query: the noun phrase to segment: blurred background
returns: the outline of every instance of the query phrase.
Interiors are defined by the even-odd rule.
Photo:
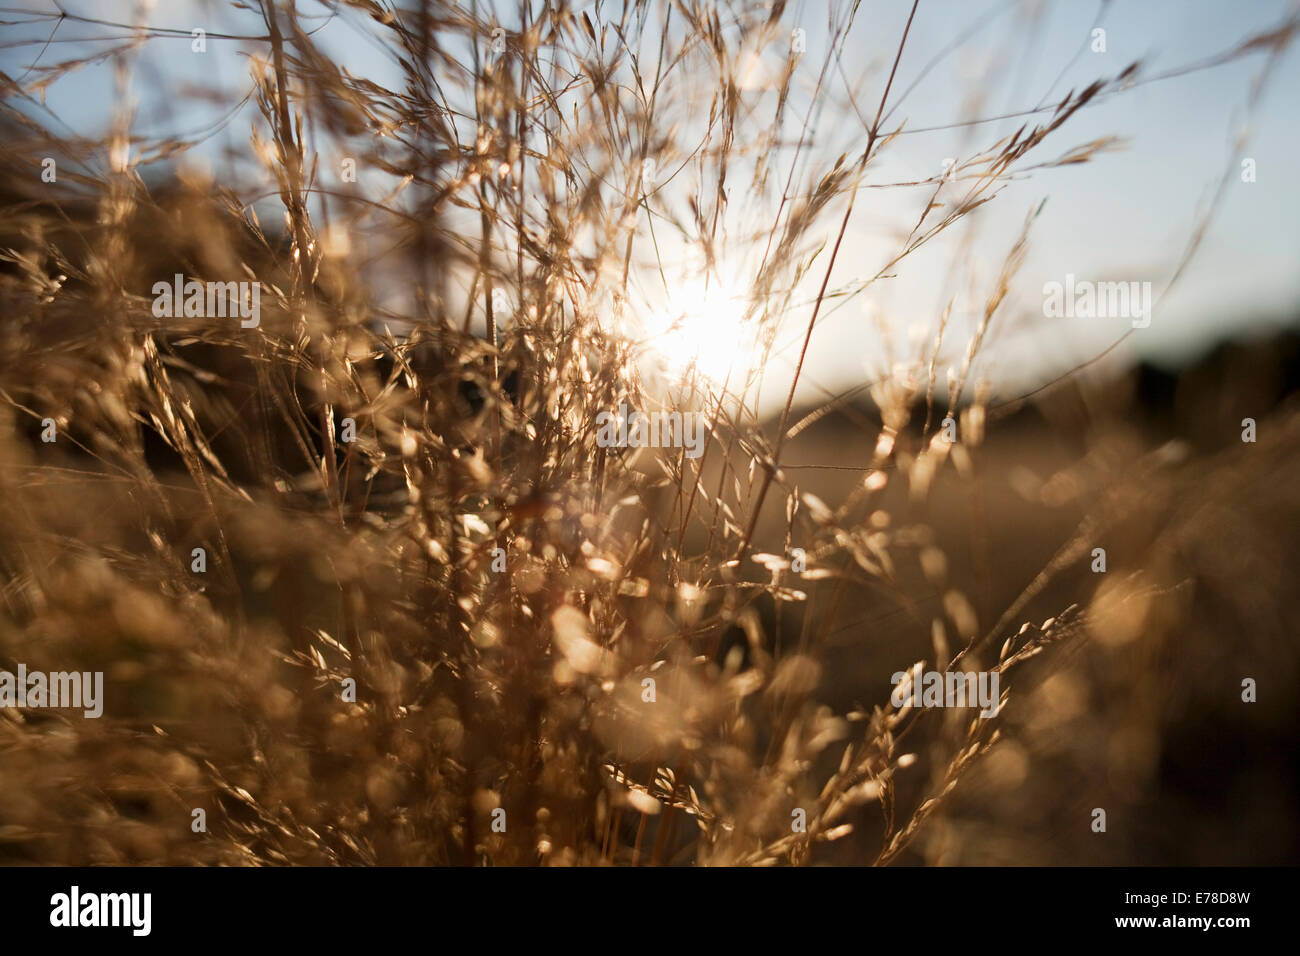
[[[392,10],[413,16],[421,5],[298,2],[290,6],[315,49],[377,99],[401,104],[370,127],[303,94],[316,178],[304,201],[326,251],[317,292],[375,337],[392,332],[380,382],[431,297],[418,270],[436,273],[436,312],[468,330],[457,363],[416,365],[437,482],[410,471],[407,432],[377,430],[376,494],[334,522],[318,471],[277,467],[295,449],[288,432],[269,432],[267,458],[245,449],[242,411],[276,392],[248,368],[286,369],[305,333],[238,363],[231,344],[201,328],[175,330],[170,411],[150,418],[107,385],[157,358],[81,363],[85,348],[133,326],[116,298],[229,240],[238,262],[264,254],[230,223],[254,215],[267,241],[263,281],[288,290],[297,258],[253,77],[267,71],[266,22],[256,4],[11,1],[2,14],[5,283],[1,665],[77,662],[107,670],[116,724],[6,714],[0,749],[0,861],[8,863],[645,863],[754,862],[794,800],[810,800],[841,758],[835,746],[778,761],[780,719],[727,741],[693,785],[755,843],[725,851],[633,801],[623,817],[603,768],[653,776],[672,759],[627,758],[597,717],[602,697],[570,675],[523,694],[531,675],[552,677],[544,601],[512,620],[538,640],[501,663],[484,547],[466,520],[562,508],[545,532],[515,523],[548,576],[532,595],[587,596],[594,634],[653,632],[635,666],[695,666],[722,685],[730,649],[748,666],[817,648],[806,725],[884,706],[892,673],[972,647],[969,664],[993,664],[1003,638],[1079,615],[1079,631],[1017,667],[996,743],[947,787],[966,718],[939,711],[900,730],[889,803],[856,808],[853,831],[797,861],[857,865],[877,861],[895,821],[937,794],[944,801],[888,863],[933,865],[1282,864],[1300,860],[1297,682],[1300,678],[1300,276],[1296,20],[1289,2],[957,2],[884,2],[842,3],[730,4],[568,4],[571,24],[590,23],[593,48],[536,42],[533,79],[574,122],[561,136],[529,138],[529,171],[504,152],[496,182],[520,176],[521,218],[560,231],[539,182],[548,162],[568,170],[616,225],[625,179],[640,191],[621,282],[597,222],[567,238],[596,275],[614,274],[619,299],[587,302],[599,342],[631,340],[650,393],[720,410],[752,431],[700,465],[714,520],[677,524],[672,499],[694,480],[644,457],[628,463],[627,487],[584,465],[567,485],[484,471],[488,408],[530,402],[533,287],[502,283],[500,382],[488,376],[482,261],[524,262],[525,247],[506,232],[479,261],[483,84],[495,34],[531,36],[546,4],[439,3],[438,98],[449,145],[435,159],[460,200],[437,210],[438,252],[411,268],[411,220],[427,216],[412,167],[377,160],[412,127],[411,65],[383,41]],[[132,220],[130,280],[113,289],[76,274],[59,300],[56,266],[89,250],[122,198],[105,185],[124,164],[158,203]],[[1067,278],[1152,283],[1152,319],[1046,317],[1044,285]],[[773,280],[763,272],[781,221],[866,148],[883,133],[860,177],[837,182],[829,212],[786,250],[793,267]],[[648,613],[583,570],[628,540],[627,569],[648,561]],[[1096,81],[1106,81],[1026,162],[988,177],[1006,148]],[[795,546],[828,575],[798,582],[803,598],[741,600],[735,589],[793,584],[768,560]],[[498,790],[531,816],[522,849],[473,833]],[[563,378],[564,331],[539,367],[569,382],[538,404],[613,396],[600,372]],[[641,495],[647,518],[672,517],[652,549],[614,521],[616,493]],[[76,444],[40,458],[38,402],[69,410]],[[203,539],[223,574],[196,590],[172,552]],[[364,656],[369,703],[339,716],[332,683]],[[169,450],[157,437],[192,413],[216,449]],[[595,125],[591,76],[604,76],[616,146],[579,135]],[[934,434],[948,408],[959,421],[962,451],[933,463]],[[679,587],[694,579],[711,596],[701,623],[681,623]],[[421,540],[414,558],[392,518],[424,509]],[[564,434],[538,454],[542,474],[586,439]],[[216,822],[212,839],[191,840],[189,811],[203,804]],[[753,494],[773,444],[781,450],[772,496]],[[109,468],[102,458],[140,432],[128,466]],[[349,373],[375,357],[356,344],[339,347]],[[986,199],[920,245],[912,242],[951,212]],[[611,24],[632,25],[635,56],[609,54],[621,41]],[[547,415],[524,413],[497,426],[519,436]],[[826,290],[797,383],[794,371],[823,286]],[[56,155],[59,181],[42,183],[37,158]],[[520,734],[525,760],[492,749]],[[1107,833],[1090,829],[1094,808],[1107,810]],[[328,428],[310,425],[321,463]],[[335,172],[357,157],[355,182]]]

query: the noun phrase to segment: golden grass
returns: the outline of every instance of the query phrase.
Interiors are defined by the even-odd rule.
[[[648,348],[614,322],[665,236],[680,236],[702,265],[750,262],[749,322],[770,351],[801,290],[817,290],[798,336],[799,366],[834,290],[830,278],[874,160],[905,127],[889,110],[909,48],[904,31],[864,101],[834,102],[836,60],[788,56],[761,98],[745,91],[737,39],[783,50],[791,27],[786,4],[643,3],[518,14],[508,32],[463,4],[331,3],[379,40],[406,80],[389,90],[341,71],[291,6],[261,2],[264,34],[241,41],[253,52],[252,143],[284,222],[267,223],[263,190],[182,164],[177,180],[159,186],[146,167],[192,155],[194,142],[129,140],[126,115],[105,143],[63,139],[40,117],[39,94],[77,62],[6,77],[0,409],[0,665],[106,671],[109,704],[102,721],[36,711],[0,712],[0,858],[9,862],[259,864],[756,864],[943,860],[925,834],[943,821],[958,784],[992,751],[1019,695],[994,719],[891,707],[885,678],[923,658],[949,670],[997,669],[1013,689],[1022,664],[1083,643],[1093,614],[1123,622],[1136,601],[1150,615],[1179,582],[1170,559],[1091,602],[1092,582],[1074,581],[1049,621],[1024,624],[1031,604],[1086,557],[1102,529],[1149,502],[1150,483],[1091,484],[1097,507],[1017,599],[993,608],[926,522],[926,500],[945,481],[976,489],[989,395],[972,368],[1030,241],[1031,214],[939,406],[942,333],[911,361],[912,373],[873,384],[873,409],[834,399],[798,418],[792,384],[775,425],[760,419],[751,398],[765,362],[718,383],[695,377],[676,397],[713,426],[703,458],[597,447],[595,416],[620,404],[651,408],[664,397],[639,371]],[[1120,94],[1138,73],[1137,64],[1065,97],[958,165],[955,182],[931,181],[893,259],[850,291],[859,295],[990,200],[1008,176],[1041,166],[1040,147],[1094,99]],[[811,495],[786,457],[800,432],[843,412],[874,456],[840,500]],[[154,318],[149,289],[178,272],[205,280],[262,282],[262,322]],[[788,104],[797,95],[861,122],[860,152],[827,163]],[[846,628],[883,669],[869,689],[837,690],[829,650]],[[908,640],[880,647],[852,617],[864,607],[901,614]],[[125,91],[135,56],[158,32],[134,25],[108,56]],[[338,156],[393,177],[383,196],[339,179]],[[743,203],[772,211],[764,228],[736,236],[722,227]],[[830,47],[841,50],[858,7],[843,3],[830,14]],[[1097,140],[1055,161],[1079,164],[1114,144]],[[46,155],[60,157],[57,185],[33,175]],[[941,440],[940,421],[960,417],[960,443]],[[658,156],[655,188],[640,188],[645,159]],[[1296,23],[1266,41],[1279,56]],[[207,832],[192,832],[192,809],[206,809]],[[206,572],[191,570],[193,548],[206,549]],[[39,440],[45,418],[58,425],[54,444]],[[703,132],[687,149],[669,131]]]

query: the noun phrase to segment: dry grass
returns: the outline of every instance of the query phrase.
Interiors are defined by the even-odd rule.
[[[845,103],[831,94],[856,4],[835,5],[824,63],[790,54],[754,96],[737,39],[785,52],[792,23],[785,4],[637,3],[516,11],[494,52],[494,21],[462,5],[338,0],[329,9],[375,37],[406,79],[391,91],[340,70],[291,6],[260,2],[265,31],[244,41],[256,83],[242,120],[270,188],[189,165],[161,184],[150,171],[192,153],[194,142],[131,139],[125,114],[106,142],[74,141],[42,118],[38,94],[77,62],[5,77],[0,352],[0,666],[106,672],[107,714],[97,722],[59,711],[0,711],[0,859],[8,862],[258,864],[762,864],[944,860],[951,803],[997,749],[1005,720],[1027,735],[1039,689],[1062,672],[1079,681],[1096,628],[1126,635],[1131,607],[1173,623],[1196,570],[1183,563],[1216,481],[1252,486],[1294,472],[1295,411],[1281,416],[1250,465],[1230,448],[1204,476],[1099,427],[1073,473],[1082,522],[1031,581],[978,582],[999,569],[948,551],[926,509],[932,490],[980,488],[982,440],[997,414],[975,364],[1031,239],[1032,213],[945,388],[936,378],[953,348],[942,335],[870,389],[870,407],[840,398],[798,416],[792,384],[776,425],[761,420],[751,400],[767,361],[716,382],[695,376],[669,392],[642,368],[650,347],[619,325],[670,236],[700,263],[746,262],[750,329],[769,351],[798,316],[799,367],[825,307],[859,294],[992,199],[1008,178],[1048,164],[1089,162],[1109,140],[1060,151],[1058,131],[1093,100],[1122,94],[1139,65],[1069,94],[958,163],[956,180],[899,184],[924,194],[891,262],[846,290],[829,285],[873,161],[904,127],[891,111],[910,49],[904,31],[881,70]],[[1010,699],[999,717],[893,708],[886,678],[922,659],[951,670],[998,669]],[[644,410],[666,400],[709,416],[705,456],[598,448],[595,416],[621,402]],[[150,288],[174,275],[262,283],[261,324],[153,317]],[[787,457],[799,434],[838,415],[874,454],[829,504],[807,491]],[[1150,512],[1153,499],[1169,501],[1117,584],[1101,595],[1078,571],[1103,533]],[[826,163],[792,97],[853,118],[857,151]],[[834,680],[832,647],[846,628],[880,671],[852,689]],[[106,55],[124,91],[140,48],[165,37],[130,26]],[[853,624],[862,609],[900,621],[889,642]],[[1268,50],[1271,66],[1297,24],[1224,55]],[[350,156],[382,195],[339,179],[338,156]],[[58,184],[40,182],[42,157],[59,156]],[[959,417],[961,442],[943,442],[938,424]],[[1159,716],[1139,713],[1121,727],[1142,734]],[[1005,761],[966,800],[994,793]],[[207,810],[207,833],[191,832],[191,809]],[[643,189],[645,159],[657,159],[656,186]],[[206,573],[190,570],[195,547],[208,554]],[[57,423],[57,442],[40,441],[43,419]],[[806,811],[806,832],[791,832],[793,809]],[[1056,609],[1025,623],[1045,598]]]

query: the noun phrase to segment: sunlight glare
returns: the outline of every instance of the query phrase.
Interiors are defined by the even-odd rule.
[[[647,342],[662,359],[671,373],[685,376],[692,367],[718,385],[727,380],[729,371],[731,387],[739,383],[748,372],[753,358],[755,323],[745,321],[746,298],[716,281],[707,283],[700,279],[669,290],[667,304],[651,312],[645,323]]]

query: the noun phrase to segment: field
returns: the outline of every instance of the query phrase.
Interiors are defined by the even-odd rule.
[[[1144,64],[1125,63],[1027,113],[1021,126],[902,184],[912,217],[882,232],[894,251],[859,269],[856,224],[881,194],[866,185],[908,128],[897,105],[936,50],[908,46],[919,4],[906,4],[873,69],[838,88],[858,4],[831,4],[819,59],[785,3],[525,4],[496,16],[474,4],[337,0],[310,12],[264,0],[238,10],[248,34],[158,27],[123,11],[63,15],[32,4],[23,27],[111,33],[98,58],[61,60],[32,40],[21,75],[5,74],[0,161],[0,673],[83,675],[82,698],[102,675],[102,717],[64,700],[0,697],[0,863],[17,864],[334,865],[731,865],[1278,864],[1297,860],[1300,505],[1299,311],[1268,335],[1235,335],[1170,369],[1105,351],[1028,389],[998,381],[982,362],[1025,290],[1037,308],[1041,281],[1024,268],[1044,205],[1035,202],[960,321],[953,295],[906,347],[882,310],[876,367],[854,388],[819,396],[799,387],[832,311],[872,297],[1025,177],[1104,161],[1121,143],[1069,135],[1090,104],[1130,94]],[[244,100],[208,96],[249,132],[231,155],[204,156],[208,132],[143,133],[125,105],[99,140],[70,134],[42,97],[79,70],[101,65],[128,102],[145,50],[161,42],[196,56],[238,45],[249,79]],[[1251,63],[1247,111],[1258,106],[1300,23],[1293,14],[1195,68]],[[399,80],[390,87],[341,67],[317,29],[345,23],[383,50]],[[1197,253],[1240,166],[1234,152],[1190,235],[1178,237],[1167,287],[1212,264]],[[996,689],[992,701],[909,698],[928,673]],[[654,430],[613,429],[621,407],[656,416]],[[943,269],[919,263],[937,288],[964,265],[961,245]],[[1140,335],[1151,304],[1115,337]],[[823,108],[839,121],[811,131]]]

